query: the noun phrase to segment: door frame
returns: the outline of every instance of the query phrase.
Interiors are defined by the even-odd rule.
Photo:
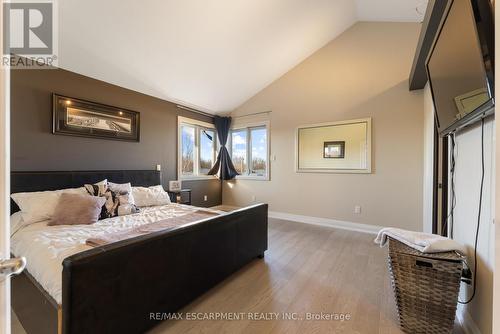
[[[10,71],[8,67],[0,65],[0,259],[6,259],[10,258],[10,164]],[[0,280],[0,334],[9,334],[11,329],[10,289],[10,277]],[[3,22],[0,26],[0,54],[3,56],[3,26]],[[3,17],[3,3],[0,7],[0,17]]]
[[[435,124],[434,137],[433,172],[433,206],[432,233],[448,237],[449,226],[445,223],[448,221],[449,206],[448,208],[449,198],[449,159],[450,153],[449,140],[449,136],[440,137],[437,128]]]

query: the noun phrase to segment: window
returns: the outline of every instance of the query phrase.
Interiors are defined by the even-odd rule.
[[[193,175],[194,171],[194,163],[195,155],[194,157],[195,141],[195,127],[186,125],[181,126],[182,150],[182,161],[181,165],[182,175]]]
[[[239,178],[245,178],[268,179],[268,125],[260,125],[256,126],[234,129],[231,132],[230,141],[231,139],[230,148],[231,148],[230,152],[234,166],[240,174]]]
[[[238,173],[242,175],[247,173],[247,129],[241,130],[233,130],[231,137],[231,155],[232,161]]]
[[[199,178],[214,178],[207,174],[214,164],[216,159],[216,133],[212,124],[202,122],[185,118],[179,117],[179,140],[180,144],[179,157],[179,163],[180,179]]]
[[[267,131],[265,127],[260,128],[250,128],[251,152],[251,156],[250,161],[251,163],[250,174],[258,176],[265,176],[267,169]]]
[[[207,129],[201,129],[199,134],[200,138],[200,148],[199,171],[200,174],[207,174],[214,164],[215,162],[215,147],[214,143],[215,135],[215,131]]]

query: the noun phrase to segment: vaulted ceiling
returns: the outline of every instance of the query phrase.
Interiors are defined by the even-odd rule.
[[[84,0],[59,0],[59,67],[160,98],[212,113],[231,111],[340,34],[357,21],[422,21],[426,0],[181,0]]]

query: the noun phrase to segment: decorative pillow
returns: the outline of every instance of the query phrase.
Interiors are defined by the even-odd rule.
[[[49,226],[58,225],[87,225],[96,223],[101,213],[102,208],[106,200],[105,197],[90,196],[78,194],[65,193],[60,196],[59,202],[52,218],[48,224]]]
[[[126,185],[113,184],[119,192],[113,192],[107,179],[92,185],[86,183],[85,188],[90,195],[105,198],[105,202],[102,209],[99,219],[111,218],[120,215],[126,215],[139,212],[139,211],[133,202],[133,197],[130,196],[130,193],[125,190]],[[121,192],[119,188],[123,188]]]
[[[152,186],[147,188],[145,187],[132,187],[132,192],[135,202],[138,207],[153,206],[157,206],[169,204],[171,203],[170,198],[167,192],[166,193],[161,184],[156,186]]]
[[[82,188],[73,188],[51,191],[15,193],[10,196],[19,207],[21,211],[24,225],[29,225],[41,221],[51,219],[54,213],[56,207],[59,201],[60,196],[64,193],[86,194],[85,188],[81,187]]]
[[[124,194],[128,194],[128,202],[123,204],[135,204],[134,198],[132,194],[132,188],[131,183],[118,184],[116,183],[108,182],[108,186],[111,191],[115,193]]]
[[[107,191],[108,187],[108,183],[107,179],[104,180],[94,184],[85,184],[84,187],[87,191],[87,192],[93,196],[103,196],[106,191]]]

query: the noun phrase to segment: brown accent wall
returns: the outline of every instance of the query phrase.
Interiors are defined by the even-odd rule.
[[[173,103],[146,95],[61,69],[53,70],[17,70],[11,72],[11,170],[17,171],[72,170],[143,169],[154,169],[157,163],[162,165],[162,183],[166,189],[169,180],[177,179],[177,115],[213,122],[211,118],[177,108]],[[52,92],[68,96],[138,111],[141,117],[140,142],[129,142],[57,135],[52,134]],[[221,185],[219,180],[183,181],[183,187],[193,189],[193,205],[212,206],[221,204]],[[208,195],[208,202],[203,201],[203,195]]]

